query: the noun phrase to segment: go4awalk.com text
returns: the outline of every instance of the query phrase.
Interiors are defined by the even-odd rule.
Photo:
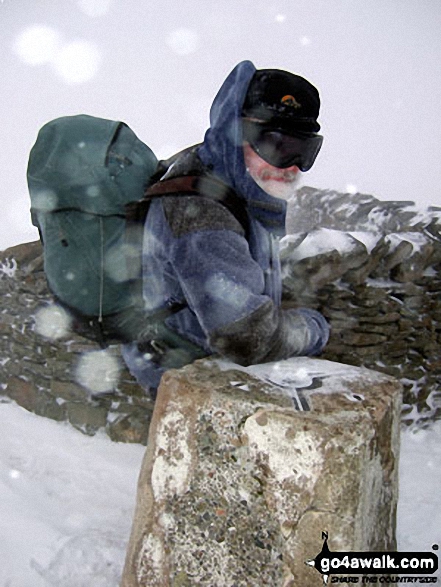
[[[430,583],[433,584],[438,582],[438,577],[429,577],[421,576],[416,577],[402,576],[398,577],[396,576],[382,576],[363,576],[362,578],[358,577],[331,577],[330,583],[337,584],[335,583],[346,584],[354,584],[358,583],[366,585],[371,584],[393,585],[398,584],[426,584]]]
[[[306,561],[306,563],[322,574],[324,584],[333,583],[391,584],[424,583],[437,583],[438,579],[434,574],[438,569],[438,555],[434,552],[395,552],[391,553],[383,552],[332,552],[327,545],[328,534],[324,531],[321,536],[324,541],[321,552],[313,559]],[[438,544],[431,547],[433,551],[438,551]]]
[[[387,574],[392,573],[400,574],[431,573],[435,572],[438,567],[437,555],[430,553],[395,553],[391,554],[383,553],[329,553],[331,556],[324,556],[320,558],[320,571],[325,574],[334,573],[340,574],[350,572],[355,574],[370,572]]]

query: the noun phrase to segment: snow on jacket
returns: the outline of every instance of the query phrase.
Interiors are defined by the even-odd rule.
[[[208,171],[220,177],[245,201],[248,218],[248,232],[222,204],[200,196],[183,194],[155,199],[151,204],[144,228],[143,259],[143,292],[147,311],[155,311],[180,301],[187,306],[164,321],[167,327],[195,345],[199,352],[174,356],[160,366],[150,353],[141,351],[136,343],[124,346],[123,355],[130,370],[144,387],[156,388],[165,369],[182,366],[196,357],[216,353],[244,365],[280,360],[291,356],[318,354],[327,342],[329,331],[327,323],[318,312],[306,309],[281,310],[281,281],[278,240],[285,230],[286,202],[267,194],[254,181],[246,170],[243,153],[241,111],[249,83],[256,70],[251,62],[245,61],[235,67],[223,84],[214,100],[210,113],[210,125],[203,142],[195,151],[187,153],[172,166],[163,179]]]

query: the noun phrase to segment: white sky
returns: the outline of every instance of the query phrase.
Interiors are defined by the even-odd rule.
[[[161,157],[202,139],[208,124],[209,105],[224,78],[239,61],[249,58],[258,68],[273,67],[287,69],[306,77],[319,88],[322,100],[321,125],[326,142],[312,171],[305,175],[304,183],[316,187],[373,194],[381,199],[413,200],[419,205],[441,205],[441,114],[441,0],[18,0],[0,0],[2,124],[3,137],[0,159],[2,175],[0,198],[2,202],[0,248],[38,238],[31,224],[25,174],[29,151],[42,124],[59,116],[82,113],[123,120]]]

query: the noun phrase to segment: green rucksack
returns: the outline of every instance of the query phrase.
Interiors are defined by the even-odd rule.
[[[126,205],[141,198],[157,166],[157,160],[151,149],[142,142],[125,123],[83,115],[57,118],[42,127],[30,154],[27,177],[31,201],[32,223],[38,228],[43,245],[45,271],[49,287],[59,303],[68,309],[76,320],[86,325],[100,343],[112,340],[127,341],[136,339],[142,315],[140,251],[142,244],[142,234],[127,239]]]

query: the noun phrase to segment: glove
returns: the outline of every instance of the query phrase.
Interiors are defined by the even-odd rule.
[[[315,310],[304,308],[299,308],[295,310],[289,310],[289,312],[297,312],[297,314],[303,317],[306,322],[310,336],[310,343],[304,351],[304,354],[310,356],[318,355],[322,352],[328,341],[330,333],[330,326],[322,314]]]

